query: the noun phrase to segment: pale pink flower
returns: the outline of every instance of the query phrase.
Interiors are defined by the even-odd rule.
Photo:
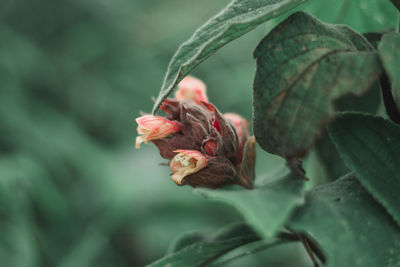
[[[135,148],[139,148],[141,143],[143,142],[147,143],[147,141],[161,139],[166,137],[180,130],[179,124],[175,121],[171,121],[163,117],[150,115],[145,115],[135,119],[138,124],[137,131],[140,136],[136,136],[136,143]]]
[[[179,153],[170,161],[170,168],[173,173],[171,178],[176,184],[181,185],[184,178],[189,175],[195,173],[199,171],[207,166],[207,156],[196,150],[175,150],[174,152]]]
[[[206,87],[204,83],[200,80],[191,76],[186,76],[178,85],[178,89],[175,94],[175,98],[178,100],[191,100],[199,104],[202,102],[208,102],[208,99],[206,93]]]

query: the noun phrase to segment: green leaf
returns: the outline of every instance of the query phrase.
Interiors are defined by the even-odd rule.
[[[167,255],[161,259],[149,265],[149,267],[166,266],[172,267],[201,266],[211,262],[223,254],[235,248],[260,239],[251,228],[243,224],[236,224],[227,226],[216,233],[210,234],[193,234],[184,235],[174,242],[174,244]]]
[[[251,191],[238,186],[225,187],[219,190],[199,189],[195,190],[209,199],[221,201],[233,206],[241,213],[249,224],[261,235],[266,238],[272,237],[280,230],[295,207],[303,203],[303,196],[304,180],[295,174],[291,173],[277,180],[260,185],[256,185]]]
[[[155,113],[161,103],[172,91],[177,84],[199,64],[214,53],[220,48],[231,41],[252,30],[260,24],[280,15],[289,10],[306,1],[307,0],[261,0],[257,1],[247,0],[234,0],[222,11],[203,25],[185,42],[179,47],[169,64],[159,95],[153,107],[153,113]]]
[[[307,193],[305,204],[295,212],[288,225],[294,231],[303,232],[313,239],[317,241],[327,256],[327,267],[359,267],[398,266],[400,259],[400,230],[394,221],[357,181],[352,173],[332,183],[317,187]]]
[[[321,141],[316,145],[316,154],[318,157],[321,166],[324,170],[326,174],[325,181],[333,181],[349,172],[349,170],[340,157],[335,147],[330,139],[328,135],[325,135]]]
[[[392,34],[387,34],[383,36],[382,40],[378,47],[380,56],[384,67],[391,81],[392,85],[392,94],[396,104],[398,110],[400,111],[400,75],[399,77],[400,69],[400,33],[390,33]]]
[[[400,173],[399,169],[400,163],[400,127],[391,122],[382,118],[354,113],[344,113],[333,122],[329,128],[330,135],[340,154],[344,160],[346,165],[357,174],[357,178],[388,211],[400,226]]]
[[[203,232],[199,232],[195,232],[185,233],[179,236],[170,243],[167,250],[166,255],[172,254],[187,246],[200,242],[205,242],[207,237]]]
[[[339,98],[334,101],[333,104],[335,111],[341,111],[339,112],[350,111],[362,112],[364,113],[375,114],[378,110],[380,104],[381,98],[381,88],[378,81],[376,82],[367,93],[361,96],[358,96],[350,93]]]
[[[327,180],[333,181],[349,172],[349,169],[345,165],[342,159],[336,149],[329,136],[325,134],[324,130],[324,136],[320,142],[316,146],[316,151],[318,156],[327,175]],[[364,95],[360,97],[350,94],[342,97],[334,101],[335,110],[340,111],[355,111],[367,113],[375,114],[379,106],[381,94],[379,84],[375,83],[373,87]]]
[[[279,25],[264,38],[256,49],[254,54],[257,61],[257,70],[254,83],[254,111],[253,122],[256,139],[262,148],[271,153],[290,158],[304,155],[322,133],[325,127],[335,114],[331,102],[342,96],[350,93],[360,95],[365,94],[377,79],[381,71],[381,67],[378,56],[371,44],[363,37],[346,26],[325,24],[309,15],[299,12],[291,16]]]

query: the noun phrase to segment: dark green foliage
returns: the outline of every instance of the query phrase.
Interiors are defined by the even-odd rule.
[[[349,169],[345,165],[328,135],[327,135],[325,130],[323,136],[317,144],[315,148],[318,156],[321,161],[321,165],[324,169],[326,173],[328,181],[333,181],[349,172]],[[381,96],[379,83],[376,83],[365,95],[359,96],[351,94],[346,95],[334,101],[334,108],[338,111],[357,111],[374,114],[376,113],[381,100]]]
[[[392,122],[373,116],[354,113],[345,113],[338,117],[330,127],[329,133],[339,152],[348,167],[356,173],[359,180],[386,209],[390,213],[400,226],[400,200],[399,196],[400,188],[400,127]]]
[[[268,152],[287,158],[291,158],[304,155],[322,133],[324,128],[334,115],[332,104],[333,100],[350,93],[359,95],[365,93],[377,79],[381,71],[381,67],[378,56],[371,45],[359,34],[342,25],[327,25],[304,13],[296,13],[280,24],[260,42],[254,54],[257,61],[257,70],[254,85],[254,114],[253,121],[256,140]]]
[[[317,187],[306,194],[306,203],[294,213],[288,224],[291,229],[305,233],[318,242],[327,256],[327,266],[357,267],[396,266],[400,263],[400,229],[392,219],[363,187],[359,183],[351,173],[333,183]]]
[[[326,180],[333,181],[340,177],[349,172],[349,169],[345,165],[328,135],[325,133],[323,138],[316,146],[316,152],[326,173]]]

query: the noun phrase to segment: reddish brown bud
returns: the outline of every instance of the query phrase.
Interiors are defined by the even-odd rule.
[[[226,156],[231,158],[235,158],[235,154],[238,144],[238,139],[233,125],[225,119],[213,105],[208,103],[199,105],[192,101],[184,101],[178,102],[168,99],[162,104],[168,112],[170,118],[176,119],[180,124],[180,132],[173,135],[169,138],[165,139],[155,140],[153,142],[159,149],[161,154],[164,158],[171,159],[174,155],[172,151],[180,149],[200,151],[211,156]],[[212,142],[207,142],[212,140]]]
[[[180,105],[179,107],[180,101],[178,100],[168,98],[164,100],[160,106],[160,109],[165,112],[168,116],[169,119],[175,120],[179,119],[180,109]]]
[[[218,146],[216,141],[214,140],[206,140],[203,142],[203,146],[202,146],[205,153],[211,156],[215,156],[217,154],[218,150]]]
[[[218,188],[224,185],[229,184],[235,183],[236,172],[235,168],[231,162],[225,157],[220,156],[218,157],[209,157],[207,163],[207,167],[193,174],[186,176],[184,180],[184,184],[188,184],[194,187],[199,187]]]
[[[160,107],[166,114],[168,118],[147,115],[137,119],[139,125],[138,131],[141,136],[137,137],[136,143],[138,147],[141,142],[152,141],[158,148],[162,157],[170,160],[170,167],[173,172],[171,178],[178,185],[188,184],[194,187],[199,186],[213,188],[217,188],[227,184],[238,184],[248,188],[252,187],[254,176],[254,159],[255,155],[254,140],[249,142],[244,157],[243,152],[246,142],[249,138],[248,125],[247,121],[238,115],[230,113],[222,115],[214,105],[208,102],[205,92],[205,86],[200,80],[187,76],[178,86],[178,90],[175,99],[168,98],[163,101]]]

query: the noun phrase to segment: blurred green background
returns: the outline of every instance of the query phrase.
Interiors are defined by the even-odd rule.
[[[140,150],[133,149],[136,130],[135,119],[141,111],[150,112],[152,105],[151,97],[157,95],[169,61],[179,44],[188,39],[194,30],[226,5],[230,1],[158,0],[63,0],[1,0],[0,5],[0,267],[58,266],[62,267],[107,266],[142,266],[162,257],[169,243],[181,233],[193,230],[213,231],[229,223],[244,220],[237,212],[225,205],[204,200],[189,187],[178,187],[169,179],[169,168],[158,164],[163,162],[154,146],[144,144]],[[223,112],[237,112],[251,120],[251,88],[256,66],[251,53],[261,39],[282,17],[260,27],[224,48],[197,68],[193,74],[207,82],[210,100]],[[383,1],[330,1],[312,1],[302,8],[329,22],[349,23],[358,30],[365,32],[393,27],[396,23],[392,18],[396,15],[389,2],[376,4]],[[310,266],[309,262],[300,245],[292,244],[237,261],[235,266]],[[257,173],[271,172],[283,161],[262,151],[258,151]]]

